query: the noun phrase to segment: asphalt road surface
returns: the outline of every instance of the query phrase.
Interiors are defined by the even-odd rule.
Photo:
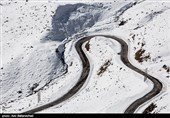
[[[134,66],[129,62],[128,57],[128,46],[125,41],[117,37],[109,35],[94,35],[92,36],[88,36],[81,39],[76,42],[75,46],[76,50],[80,57],[82,61],[82,65],[83,69],[81,75],[78,82],[64,95],[58,99],[56,99],[56,100],[46,104],[33,109],[27,111],[22,114],[33,113],[38,112],[46,109],[56,105],[64,101],[69,99],[70,98],[81,89],[81,88],[85,82],[89,74],[90,70],[90,65],[89,61],[86,56],[82,49],[82,46],[84,42],[91,40],[91,38],[95,37],[96,36],[101,36],[115,40],[121,44],[121,49],[120,56],[122,61],[126,66],[149,79],[153,82],[154,86],[152,90],[142,97],[136,100],[126,109],[124,113],[134,113],[137,108],[141,105],[155,96],[162,90],[162,83],[156,78],[148,74]]]

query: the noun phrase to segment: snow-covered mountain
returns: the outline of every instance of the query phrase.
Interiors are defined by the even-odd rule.
[[[54,1],[46,0],[28,0],[28,3],[24,0],[2,0],[0,4],[1,12],[0,26],[1,32],[1,75],[0,83],[1,95],[0,108],[2,113],[20,113],[51,102],[61,97],[69,91],[78,81],[81,75],[82,69],[82,62],[74,46],[77,40],[86,36],[97,35],[113,35],[122,39],[127,43],[129,47],[128,58],[133,65],[158,79],[163,85],[163,89],[157,96],[141,105],[135,112],[142,113],[149,106],[154,104],[155,108],[150,113],[170,113],[170,104],[169,100],[170,96],[170,35],[169,37],[170,29],[170,2],[166,1],[136,0],[117,0],[113,1],[109,0],[104,1],[88,0],[84,2],[77,1],[59,0]],[[59,104],[38,112],[43,113],[80,113],[84,112],[111,113],[123,113],[130,104],[150,91],[153,87],[153,83],[140,74],[132,70],[123,64],[120,59],[120,52],[121,48],[118,42],[106,37],[96,36],[89,41],[84,43],[82,47],[90,63],[90,73],[85,83],[78,92],[70,98]]]

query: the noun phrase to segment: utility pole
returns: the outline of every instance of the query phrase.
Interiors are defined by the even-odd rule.
[[[41,96],[40,91],[37,92],[38,100],[38,104],[40,102],[41,98]]]
[[[144,76],[144,83],[147,79],[148,78]],[[145,70],[145,73],[147,73],[148,69],[147,67]]]

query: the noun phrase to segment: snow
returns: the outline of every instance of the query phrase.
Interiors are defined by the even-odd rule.
[[[135,39],[144,40],[138,42],[145,42],[145,46],[142,47],[146,50],[146,51],[150,53],[151,59],[146,62],[144,62],[140,64],[132,58],[130,57],[134,57],[135,50],[131,48],[131,49],[129,56],[130,60],[131,58],[131,63],[135,64],[138,67],[144,69],[144,68],[148,68],[148,73],[157,78],[164,84],[164,88],[166,88],[159,97],[154,100],[152,100],[157,106],[157,108],[152,112],[161,113],[165,113],[169,112],[169,101],[168,99],[170,98],[169,93],[169,78],[166,77],[170,74],[161,69],[164,64],[169,65],[170,65],[169,60],[170,60],[169,37],[170,28],[169,26],[170,22],[166,19],[169,19],[169,15],[170,9],[169,11],[170,6],[169,2],[156,2],[153,4],[151,6],[149,2],[143,2],[139,7],[135,6],[137,10],[133,9],[130,10],[135,11],[138,13],[133,12],[133,15],[131,11],[125,13],[123,17],[125,18],[129,18],[128,16],[135,19],[132,22],[126,25],[130,30],[132,25],[133,27],[135,22],[140,23],[145,23],[141,28],[135,31],[133,31],[133,34],[135,34]],[[136,40],[132,41],[131,37],[128,38],[133,42],[131,43],[130,42],[130,47],[136,47],[137,49],[142,45],[138,45]],[[145,16],[140,14],[142,11],[147,14],[153,14],[152,19],[149,21],[143,19],[148,18],[149,15]],[[140,16],[132,16],[136,14],[142,15]],[[155,14],[153,13],[158,13],[156,12],[160,12],[160,14]],[[133,25],[130,24],[133,23]]]
[[[18,3],[14,3],[7,6],[2,7],[2,18],[1,16],[2,24],[2,37],[3,37],[1,41],[2,45],[2,52],[1,56],[3,56],[1,66],[3,69],[1,75],[1,81],[0,85],[1,89],[1,100],[0,104],[6,104],[12,101],[16,101],[32,94],[33,94],[31,89],[35,86],[34,92],[40,89],[43,87],[50,81],[65,73],[65,69],[59,55],[55,53],[55,50],[61,42],[48,41],[50,42],[41,42],[41,38],[46,34],[48,28],[50,28],[51,17],[49,16],[53,15],[53,10],[55,10],[56,5],[44,3],[36,3],[38,4],[31,3],[27,4],[23,2]],[[48,6],[48,8],[45,7]]]
[[[150,82],[149,81],[147,85],[144,81],[144,77],[134,72],[130,72],[131,70],[124,65],[120,60],[120,57],[116,54],[120,51],[120,47],[119,43],[110,40],[106,38],[101,37],[97,37],[90,40],[90,49],[88,52],[83,45],[83,49],[87,54],[93,69],[89,72],[93,74],[88,78],[88,80],[84,86],[75,97],[72,98],[72,99],[60,104],[59,105],[40,112],[45,113],[75,113],[90,112],[94,113],[99,112],[118,112],[122,113],[131,102],[137,98],[141,97],[143,95],[148,91],[152,89],[152,83]],[[107,60],[111,60],[111,64],[106,71],[101,75],[103,76],[97,75],[98,68],[99,69],[103,64],[103,63],[107,61]],[[123,104],[119,104],[121,103],[126,100],[127,101]],[[139,89],[134,89],[137,88]]]
[[[156,103],[157,107],[151,113],[170,113],[170,104],[169,100],[170,96],[170,85],[169,72],[162,68],[165,65],[169,66],[170,55],[169,40],[170,24],[169,20],[170,16],[170,1],[151,1],[135,0],[125,1],[127,0],[113,1],[108,0],[104,1],[90,0],[82,2],[76,0],[72,1],[64,0],[65,1],[56,0],[52,1],[46,0],[28,0],[28,3],[23,0],[2,0],[0,5],[1,9],[1,59],[1,77],[0,81],[1,97],[0,108],[2,113],[20,113],[55,100],[69,91],[77,83],[82,71],[82,63],[74,47],[75,42],[82,37],[90,35],[102,34],[114,35],[126,41],[129,47],[129,53],[128,57],[131,63],[142,70],[148,69],[147,73],[159,79],[164,85],[161,93],[139,107],[135,113],[142,113],[144,109],[152,103]],[[94,37],[90,42],[90,51],[86,50],[85,46],[87,42],[83,45],[83,49],[90,61],[91,66],[89,75],[86,82],[79,92],[69,99],[56,106],[40,111],[40,113],[80,113],[84,112],[99,113],[123,113],[128,106],[134,101],[144,95],[152,89],[153,85],[148,79],[144,82],[144,77],[128,68],[121,62],[120,57],[117,53],[120,52],[120,44],[114,40],[102,37]],[[135,53],[141,48],[145,50],[144,56],[149,54],[151,58],[139,63],[135,58]],[[98,75],[100,67],[109,60],[111,63],[103,74]],[[38,101],[38,93],[34,91],[39,91],[42,100]],[[35,87],[33,92],[30,88]],[[58,48],[58,53],[55,52]],[[124,24],[120,25],[122,21]]]

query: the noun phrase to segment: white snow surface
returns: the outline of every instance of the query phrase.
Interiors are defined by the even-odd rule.
[[[126,108],[131,102],[145,94],[148,91],[152,89],[152,83],[149,81],[145,83],[144,80],[143,76],[140,75],[134,72],[133,72],[128,68],[120,61],[120,56],[116,53],[120,52],[120,47],[119,43],[116,42],[102,37],[97,37],[90,40],[90,49],[88,52],[83,45],[83,50],[86,51],[92,67],[91,74],[84,86],[81,90],[76,96],[69,100],[57,106],[41,112],[44,113],[44,112],[51,113],[61,113],[59,112],[68,113],[66,112],[72,113],[76,112],[77,113],[88,112],[92,113],[103,112],[111,112],[109,113],[116,112],[123,113],[123,112]],[[106,61],[110,60],[111,64],[103,74],[99,75],[97,74],[99,70],[99,69]],[[138,88],[137,90],[134,88]],[[59,109],[57,108],[60,107]]]
[[[127,42],[129,47],[129,53],[128,58],[133,65],[144,71],[147,67],[147,73],[159,79],[163,84],[163,89],[160,94],[156,96],[139,107],[135,113],[142,113],[152,102],[157,106],[151,113],[170,113],[170,72],[164,69],[163,65],[170,67],[170,35],[170,1],[135,0],[120,0],[110,1],[88,0],[84,2],[77,1],[59,0],[28,0],[28,3],[23,0],[2,0],[0,5],[1,11],[0,27],[1,31],[1,76],[0,80],[1,98],[0,105],[1,113],[20,113],[36,107],[50,102],[57,99],[69,91],[77,83],[82,71],[82,63],[74,47],[75,42],[82,37],[90,35],[101,34],[113,35],[121,38]],[[144,77],[125,66],[120,59],[120,44],[112,39],[101,37],[95,37],[89,41],[90,47],[89,52],[85,47],[86,43],[82,47],[90,62],[90,73],[84,85],[79,92],[69,99],[55,106],[39,112],[40,113],[81,113],[85,112],[96,113],[123,113],[128,106],[134,101],[149,92],[153,87],[152,82],[148,80],[144,81]],[[150,55],[150,58],[139,63],[135,58],[135,53],[140,49],[146,50],[142,56]],[[108,59],[111,63],[103,74],[97,75],[101,67]],[[63,63],[63,50],[66,65]],[[40,100],[38,100],[38,94],[40,94]],[[56,52],[57,47],[59,52]],[[35,92],[39,90],[39,93]],[[136,1],[137,3],[133,4]]]

